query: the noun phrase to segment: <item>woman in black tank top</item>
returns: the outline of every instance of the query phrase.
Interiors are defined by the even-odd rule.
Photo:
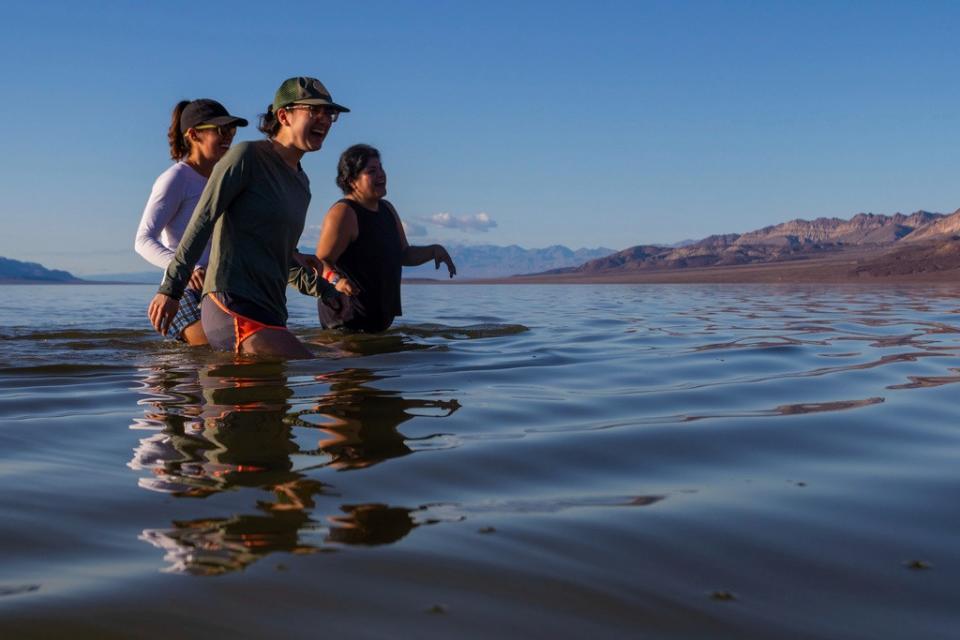
[[[320,321],[324,328],[342,328],[353,331],[378,332],[387,330],[396,316],[402,315],[400,284],[403,266],[415,266],[434,260],[437,270],[442,262],[447,266],[450,277],[456,274],[456,268],[446,249],[442,245],[413,246],[408,244],[397,212],[389,202],[383,199],[386,194],[386,175],[381,164],[379,152],[371,146],[359,144],[345,150],[339,160],[337,183],[346,197],[335,203],[327,213],[317,247],[317,257],[324,263],[324,275],[332,284],[344,280],[337,288],[347,294],[317,301]]]

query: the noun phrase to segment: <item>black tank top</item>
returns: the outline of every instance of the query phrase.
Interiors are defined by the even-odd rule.
[[[355,213],[358,225],[358,236],[344,251],[336,263],[336,268],[360,288],[360,293],[352,297],[340,296],[329,304],[319,301],[320,321],[326,328],[341,327],[357,331],[378,332],[388,328],[396,316],[402,315],[400,291],[400,284],[402,273],[402,253],[401,242],[396,220],[389,204],[382,199],[377,211],[372,211],[349,199],[342,199]]]

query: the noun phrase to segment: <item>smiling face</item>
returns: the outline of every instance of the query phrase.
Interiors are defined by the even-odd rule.
[[[275,138],[287,145],[292,146],[305,153],[319,150],[336,118],[333,111],[326,108],[309,105],[293,104],[278,110],[278,119],[282,127]]]
[[[201,125],[188,131],[191,142],[190,157],[195,161],[210,163],[216,163],[229,149],[236,132],[236,126]]]
[[[358,200],[363,201],[379,200],[385,196],[387,192],[386,187],[386,175],[379,158],[375,157],[371,157],[367,161],[363,169],[357,177],[352,183],[353,191],[351,195]]]

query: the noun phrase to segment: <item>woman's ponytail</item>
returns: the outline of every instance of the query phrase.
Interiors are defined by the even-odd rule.
[[[168,140],[171,159],[178,162],[188,155],[189,151],[189,144],[183,135],[180,130],[180,122],[182,113],[185,108],[191,102],[187,100],[182,100],[176,104],[172,112],[170,126],[168,130]]]

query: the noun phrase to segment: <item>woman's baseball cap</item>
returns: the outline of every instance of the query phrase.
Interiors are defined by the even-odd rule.
[[[250,123],[245,119],[231,115],[223,105],[213,99],[198,99],[192,101],[184,108],[180,118],[180,130],[183,134],[190,128],[205,124],[224,126],[234,126],[245,127]]]

